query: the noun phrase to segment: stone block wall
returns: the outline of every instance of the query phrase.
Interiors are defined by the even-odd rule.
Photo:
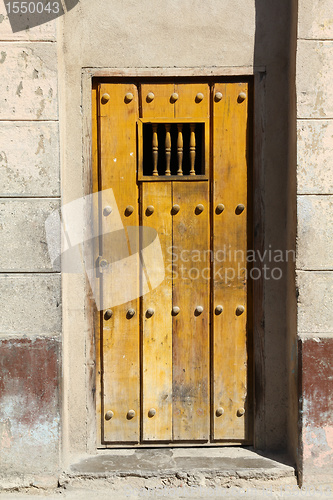
[[[297,58],[297,104],[298,160],[297,172],[298,184],[298,247],[297,258],[298,316],[300,427],[300,474],[303,482],[326,481],[333,468],[333,372],[332,364],[333,346],[333,313],[332,307],[333,285],[333,106],[333,3],[329,0],[299,0],[299,12]]]
[[[60,414],[65,412],[63,442],[70,455],[85,452],[94,421],[86,415],[87,388],[85,366],[87,355],[85,336],[91,326],[85,318],[86,294],[80,276],[60,278],[60,269],[52,267],[47,250],[45,219],[61,205],[85,194],[82,161],[82,68],[139,68],[246,67],[264,67],[266,72],[265,121],[265,231],[267,243],[277,248],[289,248],[294,239],[293,228],[289,230],[287,208],[296,198],[286,186],[294,174],[294,160],[288,165],[289,126],[294,127],[289,118],[289,91],[294,84],[289,77],[290,29],[286,30],[293,2],[257,1],[245,2],[228,0],[220,3],[217,16],[215,1],[206,2],[196,11],[179,2],[180,14],[170,17],[169,5],[159,0],[152,11],[150,1],[140,2],[129,15],[121,0],[111,3],[98,0],[79,3],[78,9],[58,20],[59,32],[56,37],[56,21],[24,32],[12,33],[3,2],[0,2],[0,67],[5,78],[0,79],[0,271],[0,469],[3,474],[58,473],[60,451]],[[326,477],[333,465],[333,424],[332,379],[333,328],[332,301],[333,290],[332,231],[333,161],[333,5],[331,0],[299,0],[297,59],[297,142],[298,154],[297,177],[298,237],[297,255],[299,387],[300,409],[299,469],[303,481]],[[288,289],[294,300],[293,268],[288,279],[265,285],[266,332],[265,345],[266,378],[264,435],[267,449],[286,449],[287,405],[287,309],[291,307],[286,298]],[[58,82],[61,87],[62,192],[60,194],[60,152]],[[66,361],[63,367],[66,380],[62,411],[60,404],[62,343]],[[296,329],[291,321],[290,331],[294,343]],[[67,304],[62,318],[61,297]],[[78,426],[77,413],[85,416]]]
[[[6,13],[4,3],[0,1],[0,67],[2,76],[0,83],[0,236],[1,243],[0,270],[0,464],[1,474],[18,477],[25,474],[56,474],[59,466],[60,418],[60,380],[61,290],[60,269],[53,269],[48,253],[45,229],[45,219],[60,206],[60,167],[57,80],[57,50],[55,21],[24,32],[13,34]],[[60,243],[60,229],[55,239]]]

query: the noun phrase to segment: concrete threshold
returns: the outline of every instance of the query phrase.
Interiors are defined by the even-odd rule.
[[[129,477],[169,479],[174,478],[187,482],[202,482],[202,480],[228,479],[269,480],[284,478],[295,478],[295,469],[282,458],[274,457],[268,458],[250,448],[236,447],[223,447],[219,448],[171,448],[119,449],[104,451],[97,455],[82,459],[74,464],[70,468],[62,477],[64,483],[71,482],[77,478],[83,479],[124,478]]]

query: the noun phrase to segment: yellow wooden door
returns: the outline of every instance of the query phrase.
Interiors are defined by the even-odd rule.
[[[248,206],[249,134],[248,108],[250,99],[248,83],[142,83],[138,85],[127,83],[99,83],[97,90],[97,117],[94,132],[95,148],[95,188],[100,190],[99,220],[102,231],[97,261],[107,263],[111,272],[99,274],[103,304],[101,315],[101,360],[98,382],[102,428],[102,444],[143,443],[251,443],[251,389],[248,384],[251,361],[249,355],[250,328],[247,311],[250,296],[248,287],[246,255],[249,238],[250,210]],[[156,246],[148,248],[152,229],[156,233],[163,262],[156,260]],[[121,297],[125,285],[129,290]]]

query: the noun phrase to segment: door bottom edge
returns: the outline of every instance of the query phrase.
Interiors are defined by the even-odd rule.
[[[230,440],[221,440],[217,442],[204,442],[198,441],[194,443],[179,442],[175,442],[169,443],[162,442],[146,443],[148,442],[140,443],[114,443],[102,444],[97,447],[97,450],[100,451],[114,449],[121,449],[154,448],[193,448],[197,447],[200,448],[204,447],[208,448],[233,446],[253,446],[253,442],[249,441],[241,440],[234,441]]]

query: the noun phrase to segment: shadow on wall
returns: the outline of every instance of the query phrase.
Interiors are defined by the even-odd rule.
[[[27,5],[22,5],[20,9],[17,4],[12,6],[10,2],[5,3],[7,12],[13,33],[15,33],[33,28],[34,27],[39,26],[56,19],[72,9],[78,4],[79,0],[64,0],[64,2],[36,2],[31,2]]]
[[[263,155],[264,159],[263,180],[263,196],[264,214],[263,229],[266,249],[287,251],[295,249],[296,233],[296,113],[295,80],[297,23],[297,0],[255,0],[256,12],[256,26],[254,56],[254,67],[266,67],[265,84],[265,94],[263,99],[264,131]],[[256,362],[256,419],[261,425],[261,436],[257,441],[257,447],[289,452],[292,458],[296,461],[297,439],[297,393],[296,366],[292,367],[291,353],[295,352],[296,324],[295,262],[280,262],[283,275],[281,280],[266,280],[264,286],[264,325],[265,332],[260,341],[263,357],[260,364]]]

